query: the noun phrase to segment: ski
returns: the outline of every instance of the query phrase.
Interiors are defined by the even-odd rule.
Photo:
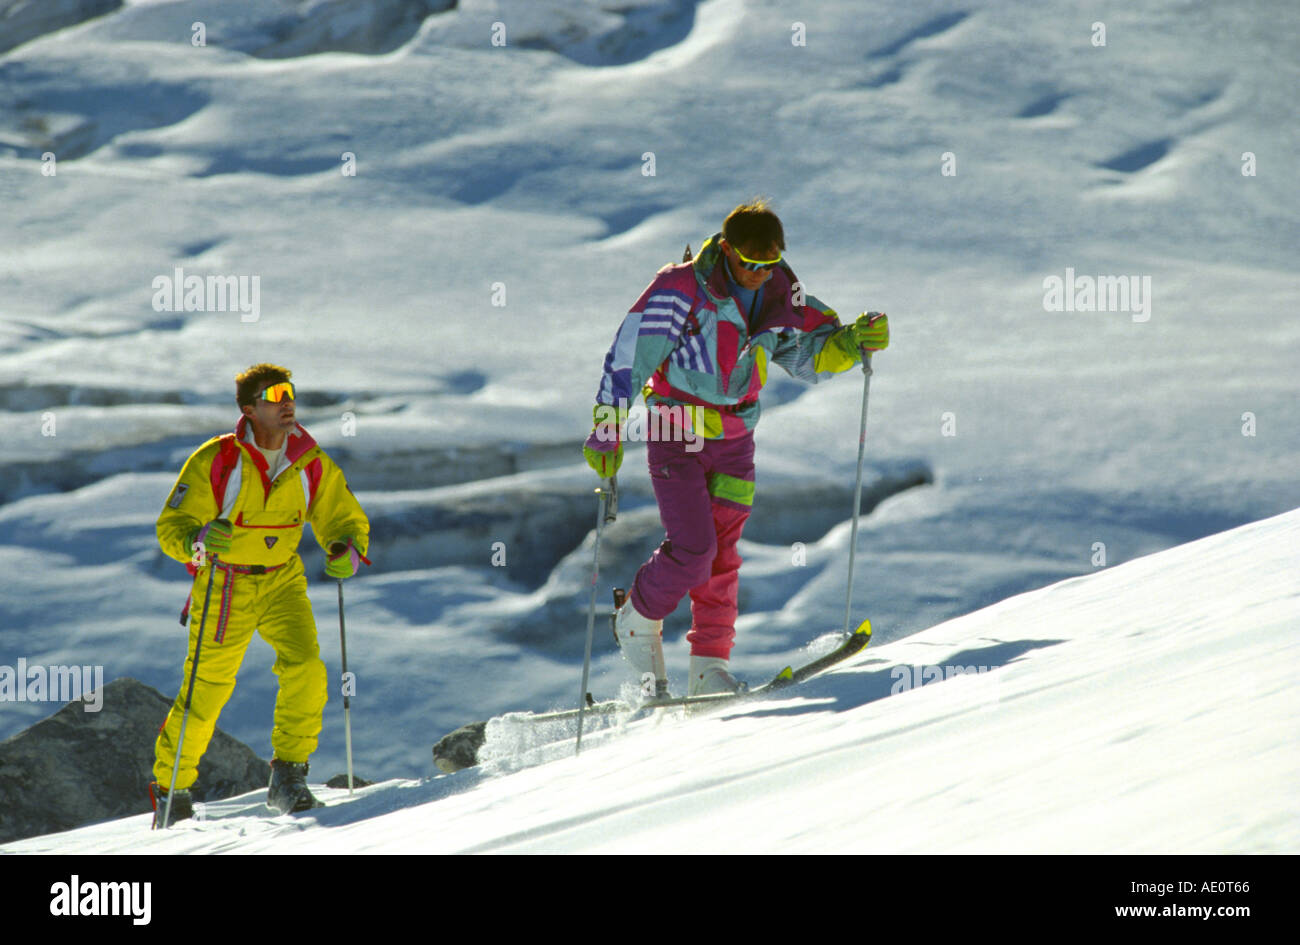
[[[594,701],[588,693],[588,702],[582,712],[595,715],[625,715],[630,718],[659,709],[679,707],[700,711],[770,694],[801,683],[862,651],[871,640],[870,620],[865,621],[833,650],[799,667],[787,666],[765,683],[756,687],[743,689],[737,692],[692,696],[650,698],[635,704],[619,699]],[[450,773],[479,764],[478,752],[485,742],[488,720],[470,723],[442,737],[433,748],[433,761],[440,771]],[[580,710],[570,709],[536,714],[528,713],[510,713],[519,721],[536,724],[576,720]]]

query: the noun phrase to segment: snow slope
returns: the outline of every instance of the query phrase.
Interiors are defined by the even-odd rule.
[[[171,692],[182,682],[184,570],[159,554],[151,527],[186,454],[234,422],[230,378],[255,360],[286,362],[304,391],[299,417],[341,463],[375,522],[375,568],[346,587],[358,771],[371,779],[425,776],[432,739],[474,717],[571,701],[579,679],[590,557],[591,475],[578,456],[601,361],[619,321],[657,267],[711,234],[734,204],[765,191],[786,223],[789,260],[814,293],[845,313],[889,311],[894,337],[872,380],[868,483],[882,501],[863,524],[855,602],[885,645],[1002,599],[1300,506],[1295,366],[1300,360],[1296,275],[1296,5],[1286,0],[1196,8],[1171,0],[1095,13],[1069,3],[818,1],[795,13],[775,0],[466,1],[444,11],[442,2],[148,0],[24,43],[0,57],[0,665],[91,663]],[[755,679],[840,623],[861,379],[854,373],[811,388],[774,378],[758,433],[758,500],[746,537],[737,671]],[[1045,311],[1043,281],[1067,273],[1150,276],[1151,314]],[[658,539],[639,447],[626,459],[624,515],[607,536],[602,583],[625,583]],[[152,281],[180,267],[192,274],[260,277],[260,314],[154,309]],[[275,686],[269,648],[255,641],[221,726],[266,756]],[[313,773],[343,770],[342,712],[334,698]],[[325,659],[337,671],[334,588],[312,585]],[[607,633],[598,635],[592,690],[616,690],[623,670]],[[35,722],[54,704],[0,704],[0,738]],[[681,680],[685,607],[668,622],[670,673]],[[207,46],[193,46],[193,23],[205,22]]]
[[[500,759],[484,770],[373,785],[349,800],[345,790],[320,790],[332,805],[311,815],[269,816],[259,793],[207,806],[202,823],[184,823],[165,835],[148,832],[148,815],[9,844],[5,852],[81,853],[778,852],[1295,852],[1300,846],[1297,670],[1300,660],[1300,512],[1293,512],[1010,599],[867,652],[784,698],[738,706],[712,717],[650,719],[588,741],[575,759],[571,741]]]

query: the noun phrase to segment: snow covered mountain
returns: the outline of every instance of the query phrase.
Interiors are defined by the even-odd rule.
[[[152,526],[184,459],[201,441],[234,425],[232,376],[258,360],[291,366],[302,393],[298,416],[345,471],[372,519],[375,567],[346,587],[358,774],[384,780],[293,841],[326,846],[341,834],[376,850],[401,832],[381,825],[475,810],[506,783],[539,788],[537,809],[474,837],[448,830],[438,849],[599,849],[607,817],[620,818],[609,845],[661,843],[639,821],[652,802],[637,786],[625,811],[571,810],[571,837],[545,784],[592,774],[622,791],[656,752],[687,788],[680,801],[718,812],[699,762],[723,765],[723,783],[793,810],[780,771],[858,775],[884,743],[901,767],[870,769],[882,801],[923,828],[884,844],[895,849],[1284,849],[1253,818],[1257,806],[1294,849],[1294,818],[1257,803],[1244,814],[1193,803],[1205,796],[1176,757],[1202,723],[1214,727],[1252,711],[1253,790],[1295,794],[1291,704],[1262,681],[1290,665],[1280,616],[1295,588],[1269,585],[1257,600],[1252,569],[1283,571],[1280,551],[1300,502],[1295,369],[1299,210],[1292,168],[1300,16],[1290,1],[1083,10],[1064,0],[1031,3],[825,0],[796,11],[776,0],[127,0],[0,5],[0,665],[95,666],[169,692],[179,687],[185,571],[158,551]],[[517,710],[570,704],[579,688],[595,484],[579,454],[601,362],[623,314],[659,268],[756,192],[770,196],[786,225],[788,258],[816,295],[846,315],[889,311],[894,341],[875,361],[854,608],[877,629],[860,662],[816,684],[794,704],[615,739],[582,759],[434,779],[429,749],[461,723]],[[841,624],[861,379],[856,372],[812,388],[776,376],[764,394],[755,511],[743,542],[738,674],[759,679]],[[602,583],[624,584],[658,539],[656,517],[638,448],[625,460],[623,512],[602,543]],[[262,756],[275,692],[270,648],[256,639],[220,724]],[[884,697],[892,665],[987,665],[990,671]],[[1258,521],[1212,543],[1237,560],[1230,585],[1162,551]],[[187,276],[230,281],[248,291],[190,307],[156,288]],[[1161,659],[1205,684],[1215,652],[1251,671],[1222,670],[1200,696],[1217,710],[1197,717],[1187,690],[1158,669]],[[329,705],[313,777],[343,770],[340,698]],[[810,826],[728,848],[827,849],[839,842]],[[324,657],[337,672],[334,589],[312,585]],[[591,689],[612,694],[624,675],[608,634],[598,635]],[[57,702],[0,702],[0,739],[41,719]],[[997,704],[945,721],[941,702],[996,680]],[[289,832],[280,820],[213,810],[218,819],[247,819],[248,849]],[[668,619],[670,677],[685,666],[686,607]],[[1126,582],[1124,570],[1174,562],[1151,595]],[[1136,829],[1159,790],[1182,826]],[[153,841],[160,849],[213,849],[202,829]],[[1085,761],[1109,791],[1088,802],[1073,790]],[[1134,613],[1186,615],[1126,636]],[[1041,746],[1038,712],[1075,748]],[[1193,611],[1230,616],[1234,635],[1190,619]],[[687,847],[687,809],[662,808]],[[967,806],[965,772],[993,788]],[[797,742],[833,747],[820,770]],[[1022,770],[1016,726],[1041,764]],[[1216,694],[1225,686],[1247,702],[1230,708]]]

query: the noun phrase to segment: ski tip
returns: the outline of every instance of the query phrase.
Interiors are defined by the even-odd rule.
[[[865,636],[866,638],[870,638],[872,631],[871,625],[869,619],[864,619],[855,632],[855,635]]]
[[[789,681],[793,679],[793,669],[791,666],[787,666],[774,678],[773,682],[784,681]]]

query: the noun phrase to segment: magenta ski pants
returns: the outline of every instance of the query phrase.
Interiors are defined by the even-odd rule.
[[[673,611],[684,595],[690,593],[692,626],[687,638],[693,655],[728,658],[734,642],[737,607],[738,573],[741,562],[736,546],[752,505],[754,490],[754,438],[750,431],[743,436],[716,440],[696,440],[690,447],[703,446],[692,453],[684,442],[650,440],[647,445],[648,466],[662,524],[666,533],[664,541],[637,573],[631,592],[632,605],[648,619],[662,619]]]

